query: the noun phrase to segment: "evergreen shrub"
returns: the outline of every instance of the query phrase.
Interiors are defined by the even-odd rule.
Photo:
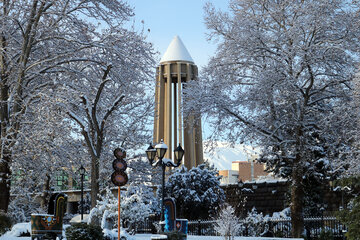
[[[181,240],[186,239],[186,235],[184,233],[176,231],[171,231],[173,232],[165,232],[162,234],[166,235],[168,240]]]
[[[322,230],[319,236],[319,240],[333,240],[334,238],[332,232],[329,230]]]
[[[11,229],[12,223],[10,217],[8,216],[4,213],[0,212],[0,236],[3,235],[3,234]]]
[[[103,240],[103,233],[101,227],[96,225],[83,223],[77,223],[67,228],[66,229],[65,233],[67,240]]]
[[[360,197],[355,197],[352,201],[350,209],[346,209],[338,212],[337,216],[343,224],[347,227],[347,231],[346,236],[348,240],[360,240]]]

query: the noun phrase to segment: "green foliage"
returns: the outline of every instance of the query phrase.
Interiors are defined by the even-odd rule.
[[[185,234],[181,232],[175,231],[171,231],[173,232],[165,232],[162,234],[167,235],[167,239],[170,240],[181,240],[186,239],[186,234]]]
[[[10,217],[5,214],[1,212],[0,213],[0,236],[6,232],[10,230],[12,225]]]
[[[65,233],[68,240],[103,240],[103,235],[101,227],[95,225],[83,223],[78,223],[66,228],[66,229]]]
[[[348,230],[346,234],[347,239],[350,240],[360,240],[360,196],[359,196],[355,198],[354,198],[351,203],[350,205],[350,209],[346,209],[339,212],[338,212],[337,216],[340,221],[345,224]]]
[[[334,185],[336,186],[340,186],[344,187],[347,186],[352,188],[350,189],[359,190],[360,190],[360,176],[351,176],[349,177],[340,179],[336,180],[335,179]]]
[[[333,240],[334,238],[332,232],[329,230],[322,230],[319,236],[319,240]]]

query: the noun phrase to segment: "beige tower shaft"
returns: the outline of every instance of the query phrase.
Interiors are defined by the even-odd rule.
[[[189,82],[191,80],[196,80],[198,71],[197,67],[193,62],[185,47],[179,38],[175,37],[157,68],[156,75],[155,106],[154,132],[153,139],[153,143],[158,143],[162,138],[168,147],[165,157],[173,160],[173,151],[180,142],[185,151],[184,164],[188,169],[203,163],[202,134],[200,113],[195,113],[185,118],[182,116],[182,105],[185,100],[182,93],[184,87],[183,83]]]

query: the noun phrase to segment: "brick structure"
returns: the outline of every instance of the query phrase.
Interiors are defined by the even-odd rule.
[[[239,214],[245,214],[249,211],[254,207],[256,208],[258,212],[262,212],[265,214],[271,214],[274,212],[278,212],[282,210],[287,207],[286,202],[286,194],[288,190],[288,183],[285,181],[275,181],[271,182],[256,183],[252,182],[244,183],[243,187],[240,188],[238,185],[231,185],[223,186],[225,193],[226,197],[226,201],[231,205],[237,207],[236,212]],[[245,207],[239,206],[240,201],[246,198]]]
[[[239,179],[237,180],[247,181],[251,181],[259,177],[260,176],[265,176],[269,174],[270,173],[265,172],[265,165],[263,164],[250,161],[236,161],[232,162],[232,170],[238,171],[239,173]]]
[[[271,216],[273,212],[277,212],[281,211],[288,206],[289,203],[287,197],[289,194],[289,190],[290,184],[286,181],[270,181],[261,183],[247,182],[240,188],[237,184],[225,185],[222,186],[226,196],[226,202],[235,207],[237,215],[244,215],[254,207],[256,208],[258,212],[262,212],[264,215],[268,214]],[[341,191],[331,191],[329,187],[324,190],[324,201],[327,205],[326,212],[333,212],[338,210],[342,203]],[[343,194],[343,199],[345,206],[352,196],[348,194]],[[240,205],[242,200],[246,199],[244,207]]]

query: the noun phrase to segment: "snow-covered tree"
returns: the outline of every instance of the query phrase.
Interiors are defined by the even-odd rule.
[[[0,190],[5,194],[1,195],[0,208],[6,211],[9,203],[11,168],[16,153],[14,148],[22,135],[29,137],[28,128],[23,127],[31,120],[29,108],[35,103],[45,106],[49,103],[43,101],[45,95],[52,97],[55,103],[68,113],[68,118],[62,121],[64,126],[71,127],[73,132],[68,134],[60,129],[54,129],[58,133],[78,139],[82,135],[85,146],[92,161],[87,168],[92,169],[93,206],[95,203],[100,183],[108,181],[100,177],[108,174],[106,164],[102,168],[105,172],[99,172],[99,161],[105,162],[101,157],[107,154],[108,159],[113,147],[125,143],[129,148],[135,146],[140,141],[148,141],[145,125],[151,106],[147,100],[148,94],[144,93],[144,89],[149,86],[147,82],[153,62],[151,45],[145,41],[144,33],[126,29],[125,24],[134,14],[127,3],[121,0],[99,1],[36,0],[26,1],[17,1],[7,0],[0,3],[1,13],[0,19],[2,28],[0,40],[1,50],[0,60],[1,70],[1,104],[0,108],[1,132]],[[61,144],[67,154],[69,145]],[[122,119],[121,124],[113,121]],[[72,165],[80,165],[78,160]],[[81,152],[85,148],[79,147]],[[72,159],[81,159],[77,156]],[[106,151],[102,150],[107,145]],[[110,130],[110,124],[114,124]]]
[[[107,28],[119,31],[121,24],[133,15],[131,8],[121,0],[98,1],[38,0],[5,0],[0,3],[1,14],[0,19],[1,28],[0,39],[0,82],[0,118],[1,122],[0,155],[0,209],[7,211],[10,193],[11,166],[14,158],[14,147],[17,143],[20,135],[23,131],[23,124],[27,119],[27,111],[29,106],[36,101],[41,94],[71,80],[67,74],[70,72],[72,64],[83,62],[89,63],[94,62],[94,57],[89,52],[94,48],[100,46],[101,38],[98,29]],[[122,37],[122,41],[128,41]],[[110,63],[105,60],[105,64]]]
[[[242,229],[242,224],[241,226],[240,221],[238,218],[235,214],[235,209],[229,205],[228,204],[224,204],[220,209],[218,216],[216,219],[214,229],[222,236],[224,236],[225,240],[230,240],[235,238],[233,237],[239,234],[239,233]]]
[[[41,205],[46,212],[47,204],[51,187],[56,187],[56,181],[59,174],[66,175],[69,180],[76,179],[76,171],[80,165],[79,162],[85,162],[85,156],[83,147],[78,140],[74,139],[71,135],[70,129],[65,127],[62,121],[66,116],[59,109],[49,95],[45,94],[38,97],[44,99],[37,101],[28,107],[26,117],[22,123],[22,131],[19,133],[18,142],[14,147],[14,158],[11,168],[13,173],[11,179],[13,183],[11,193],[15,195],[20,194],[33,193],[37,199],[36,193],[40,193]]]
[[[177,211],[179,217],[184,217],[190,219],[209,218],[209,215],[214,214],[217,207],[222,204],[225,198],[224,192],[220,186],[220,178],[217,174],[217,171],[212,169],[208,169],[204,163],[200,165],[189,170],[189,171],[183,166],[175,171],[172,175],[170,175],[165,185],[165,196],[167,195],[175,199],[176,203]]]
[[[71,65],[69,77],[72,81],[66,82],[61,90],[62,100],[65,108],[74,125],[74,131],[81,135],[91,159],[91,187],[92,205],[94,207],[101,183],[109,181],[108,175],[112,171],[111,164],[112,160],[111,153],[117,147],[126,147],[126,151],[134,150],[149,141],[150,133],[147,125],[151,115],[152,106],[152,69],[154,65],[152,45],[146,41],[145,36],[132,30],[125,29],[121,27],[111,28],[96,36],[102,40],[97,42],[97,47],[85,52],[85,56],[91,56],[93,61],[89,63],[81,62]]]
[[[146,157],[142,156],[133,156],[135,157],[127,158],[127,161],[128,167],[127,171],[129,179],[129,182],[137,184],[141,184],[157,186],[160,185],[161,181],[161,168],[158,167],[154,168],[149,164],[149,162]]]
[[[255,144],[262,147],[261,161],[266,163],[270,170],[281,176],[289,178],[291,182],[291,201],[292,231],[293,237],[300,237],[303,232],[303,220],[304,180],[309,176],[315,176],[324,184],[329,170],[332,175],[332,162],[350,143],[336,135],[341,129],[334,129],[330,126],[343,126],[348,113],[343,113],[344,119],[337,118],[340,107],[351,102],[351,80],[358,67],[358,53],[360,48],[359,7],[355,2],[335,0],[278,1],[234,0],[230,2],[230,11],[225,13],[217,10],[210,4],[206,5],[205,21],[210,32],[209,38],[218,40],[217,51],[198,81],[190,83],[186,88],[188,96],[195,96],[196,101],[189,102],[186,112],[191,112],[199,109],[210,117],[214,131],[213,138],[224,138],[232,142],[246,142]]]
[[[66,107],[70,118],[76,123],[75,130],[79,130],[91,158],[91,188],[92,206],[95,206],[96,197],[99,191],[100,184],[109,181],[109,175],[112,170],[112,151],[117,147],[135,148],[148,141],[149,131],[146,127],[150,116],[149,112],[152,107],[151,102],[145,91],[147,88],[139,86],[146,86],[146,80],[150,79],[143,75],[143,71],[149,70],[152,65],[150,64],[142,69],[139,63],[147,60],[140,50],[140,54],[133,53],[133,59],[129,59],[134,66],[122,62],[127,60],[124,52],[120,52],[116,59],[108,59],[115,65],[113,70],[112,65],[108,65],[101,76],[101,72],[91,68],[77,83],[72,83],[70,88],[73,89],[73,98],[70,98]],[[138,44],[135,39],[131,47],[131,42],[127,42],[125,46],[115,46],[120,49],[127,47],[129,52],[137,51]],[[113,50],[109,49],[109,54],[116,57],[116,49]],[[64,87],[64,97],[68,96],[68,87]],[[88,88],[86,90],[81,86],[85,83],[89,83]],[[147,55],[147,50],[144,44],[143,49]],[[97,68],[101,68],[100,64]],[[78,104],[80,99],[81,104]]]

